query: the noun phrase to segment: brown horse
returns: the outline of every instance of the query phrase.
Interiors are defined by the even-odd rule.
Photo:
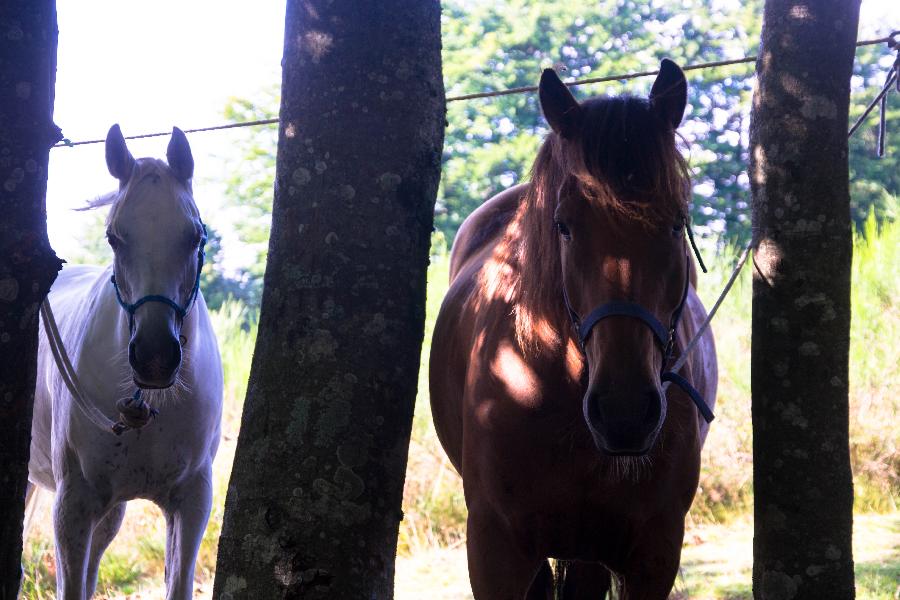
[[[552,596],[554,579],[546,558],[569,560],[561,587],[564,597],[600,599],[610,587],[612,572],[625,598],[662,599],[670,593],[678,568],[686,515],[697,488],[701,453],[714,401],[717,373],[713,336],[706,332],[678,375],[667,371],[707,315],[694,290],[696,276],[686,237],[689,181],[686,166],[676,147],[675,134],[686,105],[687,84],[681,69],[665,59],[648,100],[629,97],[593,99],[579,104],[552,70],[544,70],[539,87],[542,109],[552,129],[533,164],[531,182],[510,189],[489,200],[465,221],[453,245],[450,286],[436,325],[430,363],[432,413],[441,442],[463,479],[468,511],[468,558],[470,578],[476,599],[548,598]],[[665,391],[663,380],[678,383]]]

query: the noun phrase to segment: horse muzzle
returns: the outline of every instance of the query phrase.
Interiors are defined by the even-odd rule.
[[[148,389],[164,389],[173,385],[182,360],[182,350],[178,339],[167,332],[163,335],[143,335],[136,333],[129,344],[129,362],[132,368],[133,380],[138,387]]]
[[[667,408],[665,398],[657,384],[640,390],[614,389],[610,387],[590,387],[583,399],[583,412],[586,423],[596,446],[602,453],[612,456],[643,456],[651,451],[664,422]]]

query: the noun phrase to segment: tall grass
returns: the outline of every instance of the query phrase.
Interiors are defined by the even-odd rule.
[[[900,221],[879,225],[870,213],[863,234],[855,239],[851,297],[853,309],[851,326],[850,387],[851,392],[850,415],[851,457],[855,478],[855,503],[858,509],[883,511],[896,510],[900,499],[900,429],[898,425],[900,413],[900,294]]]

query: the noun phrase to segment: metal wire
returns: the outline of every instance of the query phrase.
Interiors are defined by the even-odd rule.
[[[446,98],[447,103],[533,92],[537,90],[537,86],[520,87],[453,96]],[[648,70],[608,76],[576,80],[565,84],[570,87],[613,81],[623,81],[643,77],[657,75],[659,70]],[[230,123],[205,127],[184,129],[184,133],[196,133],[255,126],[278,124],[278,118]],[[755,55],[743,58],[694,64],[682,67],[683,71],[701,70],[754,62],[758,59]],[[72,147],[104,143],[106,138],[78,141],[74,142],[66,139],[52,147]],[[172,131],[165,131],[126,136],[125,139],[140,139],[166,136],[170,135]],[[893,39],[889,36],[881,38],[856,42],[857,47],[880,44],[889,42]]]

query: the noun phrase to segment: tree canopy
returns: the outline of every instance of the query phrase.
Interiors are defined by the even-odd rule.
[[[500,0],[490,3],[448,0],[442,3],[443,72],[448,97],[536,84],[542,68],[554,66],[565,79],[609,76],[657,68],[663,56],[684,65],[754,56],[758,51],[763,0],[687,0],[680,2],[621,0],[554,2],[547,0]],[[747,63],[689,72],[689,109],[680,131],[693,176],[692,216],[695,232],[719,244],[742,243],[749,238],[748,128],[754,64]],[[546,129],[534,92],[449,103],[440,188],[435,217],[437,251],[450,244],[464,218],[491,195],[528,178],[528,172]],[[240,215],[235,224],[240,241],[252,249],[253,261],[237,278],[210,277],[207,289],[216,290],[213,299],[233,294],[257,306],[271,217],[275,158],[275,128],[255,127],[242,130],[242,158],[231,163],[224,201]],[[879,219],[896,217],[894,196],[900,195],[900,137],[888,137],[884,158],[876,158],[877,118],[873,114],[850,142],[851,208],[853,220],[860,228],[873,208]],[[858,117],[882,84],[892,58],[882,44],[858,48],[852,83],[851,119]],[[225,109],[227,119],[236,122],[271,118],[277,114],[278,96],[275,85],[252,98],[234,98]],[[578,99],[607,94],[646,95],[651,77],[574,87]],[[889,109],[888,120],[900,118],[900,109]]]

